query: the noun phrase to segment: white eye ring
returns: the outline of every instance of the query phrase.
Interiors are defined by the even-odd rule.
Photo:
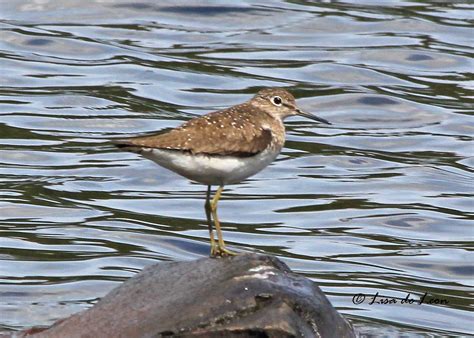
[[[276,106],[280,106],[282,105],[282,101],[281,97],[277,96],[273,96],[275,97],[272,97],[271,102]]]

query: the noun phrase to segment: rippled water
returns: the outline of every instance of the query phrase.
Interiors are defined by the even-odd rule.
[[[248,100],[260,87],[285,86],[295,94],[301,107],[331,121],[333,126],[322,126],[301,118],[288,121],[288,144],[274,165],[244,183],[227,187],[219,210],[229,246],[240,251],[268,253],[282,258],[292,269],[317,281],[336,307],[349,318],[361,334],[452,335],[472,333],[472,268],[473,154],[473,30],[474,6],[467,3],[445,4],[435,1],[267,2],[156,2],[62,0],[58,1],[7,1],[1,3],[0,182],[0,328],[17,330],[32,325],[42,325],[91,306],[100,297],[145,266],[159,261],[196,259],[208,255],[209,245],[203,205],[205,188],[181,178],[136,155],[115,150],[107,140],[178,125],[189,118]],[[444,304],[369,304],[370,295],[418,298],[426,292]],[[361,292],[368,298],[361,304],[354,304],[353,297]]]

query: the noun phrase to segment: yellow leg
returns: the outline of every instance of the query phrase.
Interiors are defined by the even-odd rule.
[[[216,254],[216,246],[213,229],[211,217],[211,206],[210,201],[211,191],[211,187],[209,184],[208,189],[206,195],[205,209],[207,221],[209,232],[211,248],[211,252],[210,255],[213,256]]]
[[[215,257],[216,256],[226,256],[235,255],[237,254],[225,248],[225,244],[217,214],[217,204],[219,200],[223,190],[223,186],[219,186],[214,197],[210,203],[210,207],[216,230],[218,239],[217,248],[216,247],[213,253],[211,249],[211,256]]]

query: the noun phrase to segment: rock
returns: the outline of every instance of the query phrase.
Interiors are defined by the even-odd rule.
[[[250,254],[217,259],[206,258],[195,261],[161,263],[148,267],[134,277],[112,291],[91,308],[60,321],[38,333],[40,329],[17,332],[15,337],[51,338],[100,337],[232,337],[355,337],[352,327],[332,306],[319,288],[310,280],[292,272],[284,263],[273,257]]]

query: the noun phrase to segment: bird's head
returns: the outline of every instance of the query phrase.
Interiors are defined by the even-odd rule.
[[[331,124],[326,120],[324,119],[303,111],[297,107],[295,99],[293,95],[284,89],[280,88],[267,88],[259,91],[252,99],[250,103],[265,111],[274,117],[282,120],[290,116],[302,116],[324,124]]]

